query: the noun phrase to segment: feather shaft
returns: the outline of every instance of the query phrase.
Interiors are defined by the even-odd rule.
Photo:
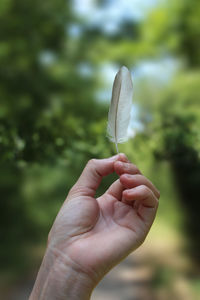
[[[123,143],[128,139],[127,132],[128,127],[130,119],[130,113],[132,104],[133,88],[132,82],[131,75],[129,71],[126,67],[122,67],[116,75],[113,85],[111,102],[109,111],[108,118],[107,134],[110,140],[115,143],[117,152],[118,152],[118,143]]]

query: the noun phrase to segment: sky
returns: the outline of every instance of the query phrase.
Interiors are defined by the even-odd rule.
[[[120,23],[124,19],[133,19],[133,18],[137,20],[143,18],[148,10],[152,8],[156,5],[159,0],[109,0],[107,5],[103,7],[96,6],[96,0],[76,0],[72,3],[74,3],[74,11],[81,17],[86,19],[88,24],[93,25],[100,25],[103,30],[107,32],[112,32],[116,31]]]
[[[123,20],[140,20],[144,18],[149,11],[159,4],[162,0],[109,0],[107,5],[102,7],[96,5],[96,0],[74,0],[74,5],[73,9],[78,16],[84,19],[88,26],[98,26],[107,33],[113,33],[118,31]],[[145,79],[155,80],[157,82],[162,85],[168,82],[174,75],[179,67],[178,63],[172,57],[165,57],[157,60],[148,60],[140,62],[135,66],[134,70],[130,70],[133,78],[133,86],[136,86],[140,80]],[[105,81],[105,87],[97,92],[97,99],[100,101],[110,101],[113,81],[117,71],[116,66],[109,64],[104,64],[100,70],[100,75]],[[131,114],[131,120],[129,128],[129,135],[134,136],[137,131],[142,129],[142,125],[138,120],[138,108],[133,99],[133,106]],[[72,27],[71,28],[73,35],[79,35],[80,28]],[[88,72],[87,66],[82,66],[81,72]]]
[[[136,65],[134,69],[130,70],[131,72],[133,83],[133,88],[136,89],[141,80],[145,79],[150,81],[154,81],[161,86],[166,85],[173,76],[174,76],[181,66],[180,66],[178,61],[177,61],[171,57],[165,57],[161,59],[147,60],[140,62]],[[100,90],[97,95],[97,98],[101,101],[110,101],[113,81],[118,69],[116,69],[116,66],[106,64],[102,66],[101,71],[101,77],[105,79],[106,84],[104,89]],[[143,130],[143,126],[138,117],[139,109],[138,104],[134,103],[136,100],[133,93],[133,103],[131,113],[131,119],[128,130],[128,137],[134,137],[137,132]]]
[[[93,25],[100,26],[102,30],[109,32],[117,31],[120,26],[120,23],[125,19],[141,19],[145,17],[149,10],[153,9],[157,5],[163,0],[107,0],[107,4],[104,6],[98,6],[95,0],[73,0],[73,8],[76,14],[86,20],[87,25],[95,26]],[[134,70],[131,70],[134,76],[134,80],[136,81],[144,77],[150,77],[158,80],[162,82],[168,81],[175,71],[177,66],[173,59],[169,57],[160,60],[144,61],[139,63]],[[106,81],[108,86],[111,84],[117,71],[116,66],[111,65],[107,64],[107,65],[102,66],[101,70],[102,76]],[[99,98],[107,98],[108,95],[105,88],[105,91],[100,91]],[[78,30],[76,27],[72,27],[71,30],[74,35],[78,34]],[[88,71],[86,66],[80,71]]]

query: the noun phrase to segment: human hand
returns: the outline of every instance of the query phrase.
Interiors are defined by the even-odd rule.
[[[50,232],[46,254],[36,282],[36,288],[34,288],[31,299],[47,299],[47,294],[55,292],[58,297],[56,299],[65,299],[70,293],[70,299],[89,299],[91,293],[93,288],[110,269],[118,263],[130,253],[142,244],[154,220],[158,205],[159,192],[152,183],[141,174],[137,167],[129,162],[124,154],[120,154],[110,158],[98,160],[94,159],[89,161],[77,182],[70,191],[67,198],[58,214]],[[111,173],[115,172],[120,176],[101,197],[95,199],[95,193],[101,181],[102,177]],[[59,292],[56,287],[52,290],[48,284],[53,280],[59,280]],[[74,285],[74,277],[77,286],[73,292],[73,287],[69,292],[69,282]],[[50,278],[45,281],[45,277]]]

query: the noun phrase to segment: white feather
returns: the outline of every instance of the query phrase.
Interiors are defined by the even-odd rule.
[[[113,85],[111,102],[108,117],[107,134],[110,140],[115,143],[117,151],[118,153],[118,148],[117,144],[125,142],[128,138],[127,131],[130,119],[130,115],[132,103],[133,91],[133,86],[132,81],[131,74],[127,68],[123,66],[116,75]]]

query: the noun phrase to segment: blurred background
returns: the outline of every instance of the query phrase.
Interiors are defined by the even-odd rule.
[[[129,131],[130,141],[119,147],[161,191],[160,205],[156,221],[144,245],[109,274],[96,289],[92,299],[139,300],[159,299],[194,300],[200,298],[200,133],[200,1],[196,0],[106,0],[51,0],[45,1],[17,0],[0,0],[0,7],[0,206],[0,300],[27,299],[35,279],[44,251],[49,230],[56,215],[70,188],[77,179],[89,158],[105,158],[115,153],[114,145],[107,140],[106,135],[107,116],[113,79],[118,69],[124,64],[132,71],[134,89],[132,116]],[[98,193],[102,193],[114,177],[110,176],[103,183]]]

